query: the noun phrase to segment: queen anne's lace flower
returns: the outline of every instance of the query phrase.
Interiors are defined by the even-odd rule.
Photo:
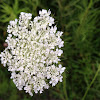
[[[27,92],[32,96],[33,94],[32,92],[38,93],[38,92],[42,93],[43,89],[47,89],[49,88],[49,84],[53,84],[51,85],[54,86],[58,83],[58,81],[62,82],[62,78],[64,78],[60,75],[64,72],[65,68],[60,64],[59,63],[60,59],[59,58],[63,52],[60,48],[64,46],[63,43],[64,43],[61,38],[63,32],[57,31],[57,27],[53,25],[54,23],[54,18],[50,17],[51,12],[49,9],[49,11],[43,9],[43,10],[38,12],[40,16],[35,17],[31,22],[32,14],[28,13],[21,12],[19,19],[20,20],[15,19],[14,21],[10,21],[10,25],[8,25],[8,27],[7,32],[9,33],[7,38],[5,42],[7,42],[8,46],[4,51],[0,53],[1,62],[4,66],[8,65],[8,71],[11,71],[11,79],[13,79],[13,81],[18,89],[20,90],[24,89]]]

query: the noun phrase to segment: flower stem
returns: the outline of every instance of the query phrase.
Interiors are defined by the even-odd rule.
[[[65,98],[65,100],[68,100],[67,90],[65,89],[67,89],[66,86],[66,73],[64,71],[63,80],[63,90]]]
[[[99,64],[98,69],[93,79],[87,88],[87,89],[82,99],[83,100],[85,100],[85,98],[90,88],[94,82],[100,70],[100,66]]]

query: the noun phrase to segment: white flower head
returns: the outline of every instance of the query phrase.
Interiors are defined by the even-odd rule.
[[[49,84],[52,84],[52,86],[55,86],[59,81],[62,82],[62,78],[63,78],[61,74],[64,72],[65,68],[60,64],[59,64],[60,59],[59,58],[63,52],[60,48],[64,46],[63,44],[64,42],[61,38],[63,32],[57,31],[57,27],[55,26],[54,25],[54,18],[53,18],[50,16],[51,12],[49,9],[48,11],[43,9],[42,11],[39,11],[39,16],[35,17],[32,21],[32,14],[28,13],[21,12],[19,17],[19,21],[18,19],[15,19],[15,21],[10,21],[10,25],[8,25],[8,30],[7,28],[8,35],[7,39],[4,41],[8,43],[8,47],[0,54],[1,62],[4,66],[8,65],[8,71],[12,72],[11,73],[11,79],[13,79],[13,81],[18,89],[21,90],[23,89],[32,96],[33,95],[33,91],[36,93],[40,92],[41,93],[42,93],[44,89],[48,89],[49,88]]]

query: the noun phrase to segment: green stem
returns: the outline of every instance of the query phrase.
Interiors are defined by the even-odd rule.
[[[83,100],[85,100],[85,98],[90,88],[94,82],[100,70],[100,66],[99,64],[98,69],[93,79],[87,88],[87,89],[82,99]]]
[[[65,89],[67,89],[66,86],[66,73],[64,71],[63,80],[63,90],[65,98],[65,100],[68,100],[67,90]]]

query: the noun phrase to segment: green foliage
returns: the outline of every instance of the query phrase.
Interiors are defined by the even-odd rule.
[[[45,90],[43,94],[36,94],[35,93],[33,97],[31,97],[23,91],[19,91],[14,84],[10,78],[10,72],[7,71],[7,68],[4,68],[1,64],[0,67],[0,100],[100,100],[100,69],[98,63],[100,63],[100,22],[99,24],[100,19],[99,14],[100,16],[100,8],[99,6],[100,0],[49,0],[51,1],[45,0],[1,0],[0,3],[0,52],[4,49],[3,45],[4,41],[5,40],[7,35],[6,30],[6,28],[10,20],[15,20],[13,19],[18,18],[19,13],[22,12],[28,12],[33,14],[33,17],[38,15],[38,11],[41,9],[51,9],[52,13],[52,15],[55,19],[55,21],[58,27],[58,29],[64,32],[62,39],[65,41],[63,51],[64,49],[64,53],[61,58],[61,62],[66,68],[66,72],[64,72],[63,77],[63,81],[62,83],[58,83],[55,87],[50,87],[50,89],[49,90]]]

